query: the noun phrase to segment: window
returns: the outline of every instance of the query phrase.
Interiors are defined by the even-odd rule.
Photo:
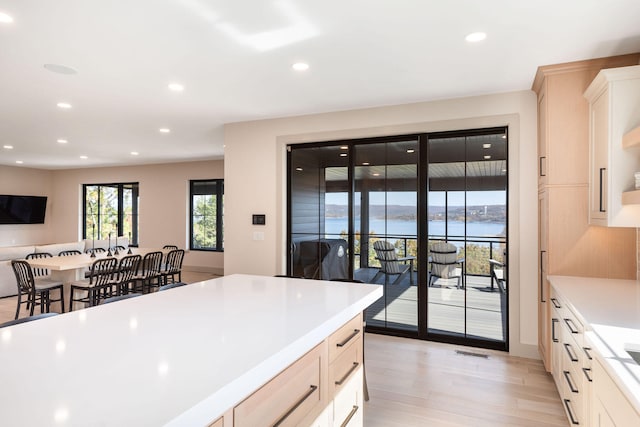
[[[83,239],[106,239],[110,236],[127,236],[131,245],[138,245],[138,209],[139,183],[114,183],[112,184],[83,184],[83,197],[84,201],[83,210]]]
[[[211,180],[190,180],[190,250],[196,250],[223,251],[223,197],[224,191],[222,179],[215,179]]]

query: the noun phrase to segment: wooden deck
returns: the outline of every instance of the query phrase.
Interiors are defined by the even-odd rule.
[[[506,324],[506,294],[496,287],[492,290],[490,278],[485,276],[466,276],[466,289],[458,289],[456,279],[438,279],[428,290],[427,314],[429,331],[491,340],[504,341]],[[405,277],[398,285],[384,285],[384,278],[379,278],[376,283],[385,286],[384,296],[367,309],[367,324],[377,326],[408,330],[417,330],[418,305],[417,292],[417,278],[414,272],[414,285],[410,285],[409,276]],[[370,268],[356,271],[355,278],[370,284],[378,269]]]

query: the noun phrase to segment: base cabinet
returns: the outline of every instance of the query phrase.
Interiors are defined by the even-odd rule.
[[[640,415],[636,412],[631,404],[626,398],[607,373],[599,361],[594,360],[593,367],[593,390],[591,410],[591,426],[596,427],[635,427],[640,426]]]
[[[345,324],[326,339],[232,409],[232,415],[215,421],[211,425],[217,427],[229,426],[242,427],[277,426],[301,426],[324,427],[343,426],[358,427],[363,425],[363,319],[361,314]]]

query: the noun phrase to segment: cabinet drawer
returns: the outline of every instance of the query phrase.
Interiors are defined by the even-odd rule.
[[[351,342],[356,340],[362,337],[363,331],[362,314],[359,314],[348,322],[335,332],[328,338],[329,350],[329,361],[330,363],[336,359],[347,348]]]
[[[354,374],[362,365],[362,338],[360,335],[356,340],[351,342],[329,366],[329,398],[332,398],[336,392],[340,390],[352,378]]]
[[[363,425],[363,401],[362,397],[363,369],[361,364],[341,388],[336,390],[336,394],[334,400],[334,408],[333,427],[347,426],[352,427]]]
[[[241,427],[254,427],[259,425],[282,426],[294,426],[307,417],[317,416],[322,408],[321,380],[322,376],[321,370],[323,353],[327,350],[323,342],[297,361],[234,408],[234,426]]]

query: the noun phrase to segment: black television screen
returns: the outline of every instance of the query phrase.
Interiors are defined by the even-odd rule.
[[[47,196],[29,196],[7,195],[0,195],[0,224],[40,224],[44,223],[47,199]]]

